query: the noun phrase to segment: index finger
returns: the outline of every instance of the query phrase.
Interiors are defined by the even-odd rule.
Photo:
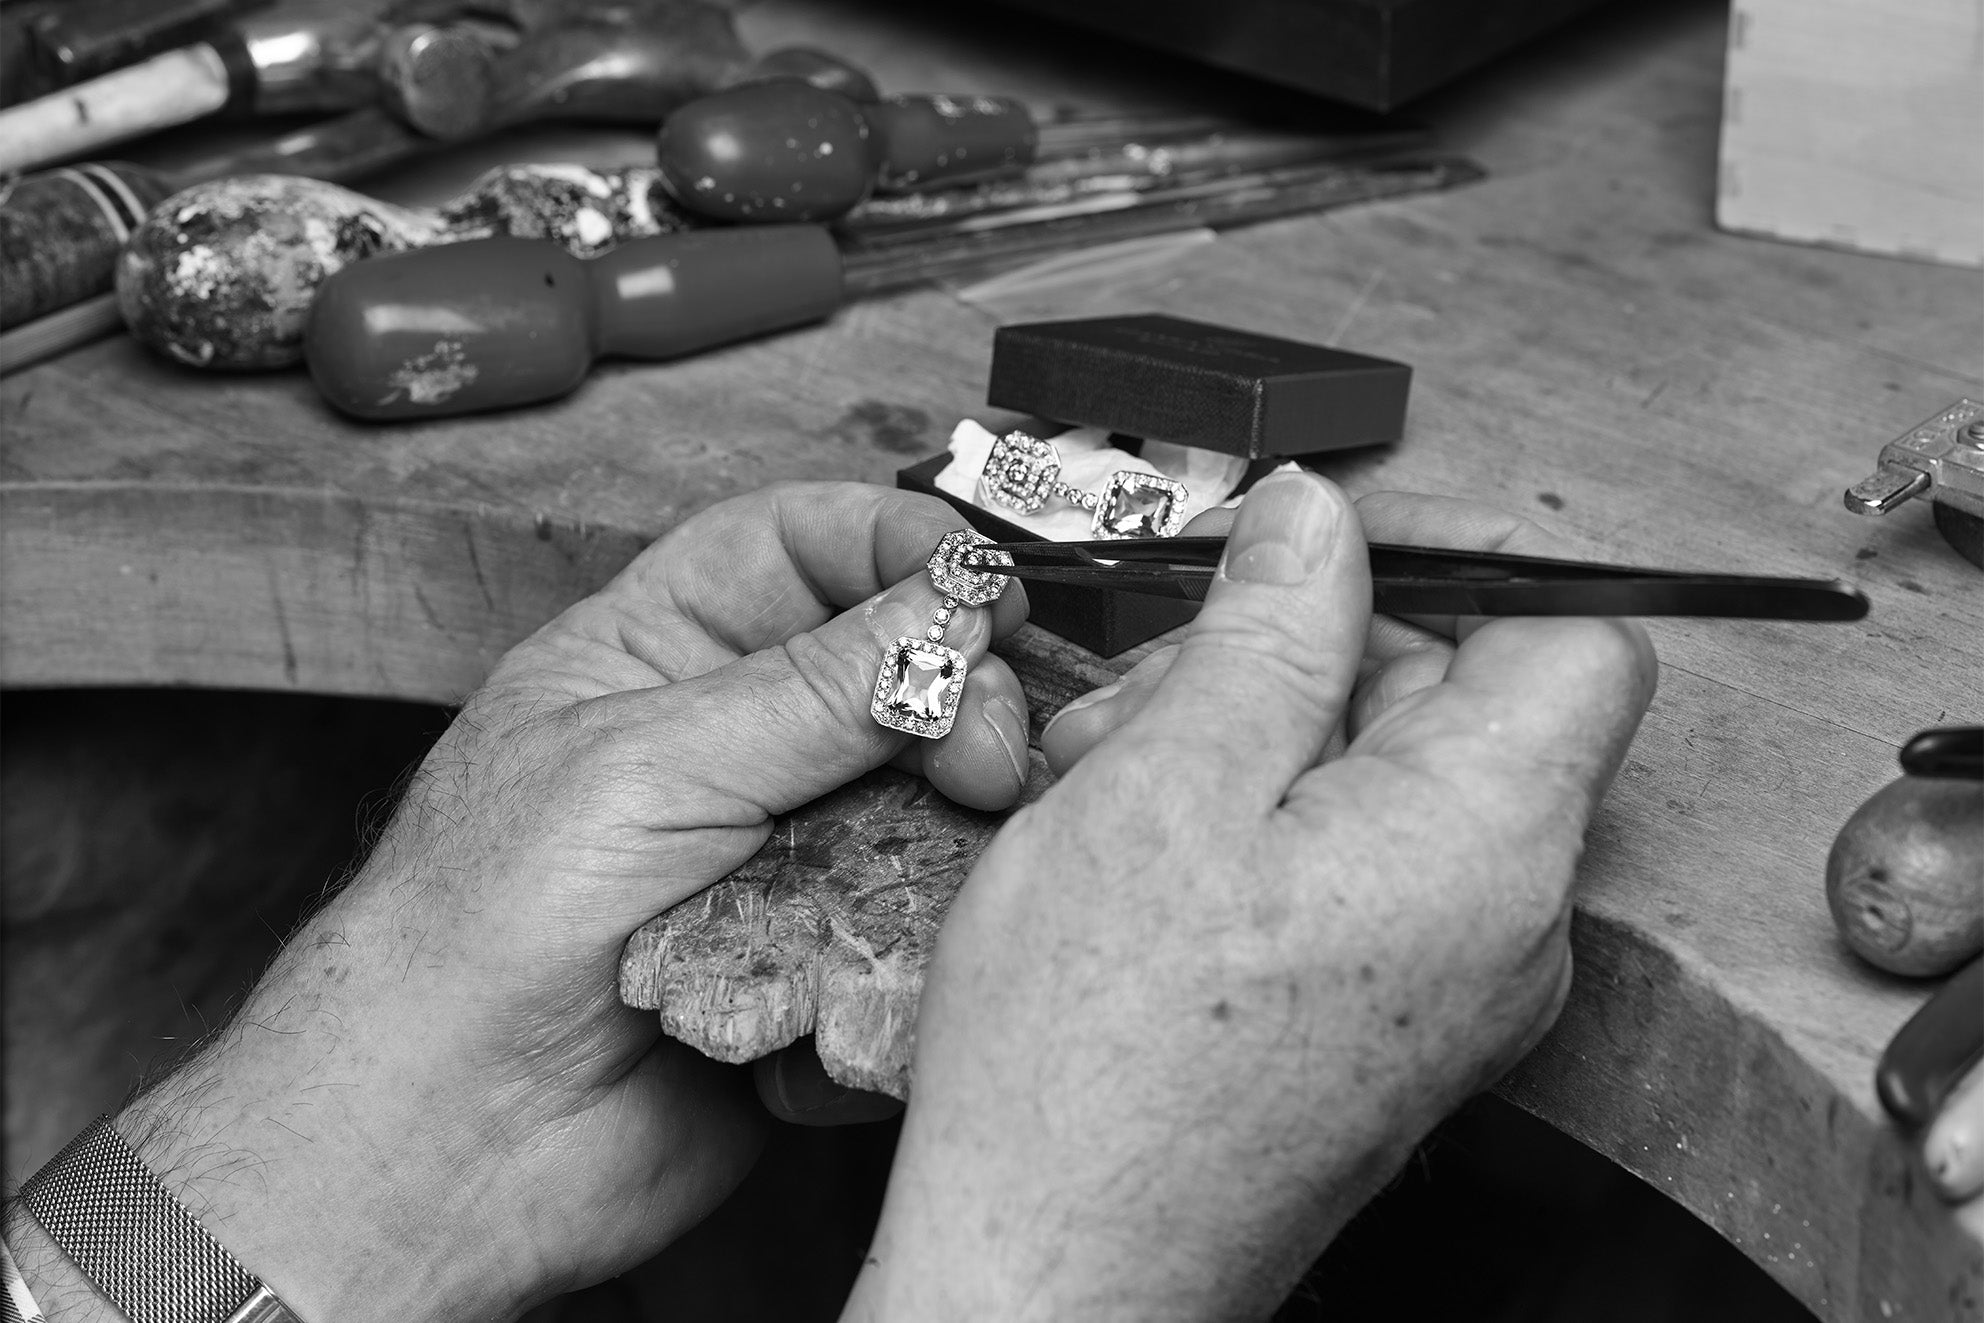
[[[1370,541],[1443,549],[1500,552],[1531,556],[1567,558],[1577,554],[1576,548],[1529,519],[1468,499],[1393,491],[1369,493],[1355,502]],[[1456,639],[1479,627],[1482,617],[1402,616],[1427,631]]]
[[[1393,702],[1358,732],[1342,760],[1324,771],[1332,775],[1357,775],[1375,759],[1409,771],[1437,795],[1441,813],[1506,832],[1511,840],[1558,843],[1573,849],[1621,763],[1656,688],[1658,665],[1650,639],[1636,623],[1617,619],[1508,617],[1484,621],[1458,645],[1442,679]],[[1289,803],[1298,808],[1309,796],[1299,784]]]
[[[622,632],[625,646],[672,681],[687,678],[819,627],[834,615],[921,571],[942,536],[966,525],[966,520],[939,498],[859,483],[777,483],[713,506],[686,521],[641,554],[597,596],[602,605],[636,627]],[[1026,618],[1024,591],[1014,583],[992,607],[993,638],[1011,633]]]

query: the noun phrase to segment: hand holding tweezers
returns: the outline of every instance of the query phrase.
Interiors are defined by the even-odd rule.
[[[1857,590],[1836,580],[1706,574],[1533,557],[1496,552],[1438,549],[1375,543],[1369,545],[1375,611],[1396,615],[1560,616],[1686,616],[1850,622],[1865,617],[1869,601]],[[1223,536],[1082,542],[1027,542],[982,545],[969,568],[1037,582],[1079,585],[1202,601],[1225,548]],[[1015,562],[1009,567],[984,561],[983,552],[1004,551]]]

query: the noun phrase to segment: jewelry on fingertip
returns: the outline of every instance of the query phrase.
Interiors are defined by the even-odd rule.
[[[1134,470],[1114,471],[1099,492],[1084,492],[1060,480],[1062,466],[1057,448],[1050,442],[1016,429],[996,438],[980,476],[981,491],[987,500],[1026,515],[1038,512],[1049,499],[1061,499],[1091,512],[1091,536],[1099,540],[1175,536],[1185,523],[1186,486],[1174,479]]]
[[[968,667],[965,655],[943,643],[945,633],[959,608],[988,606],[1005,590],[1006,576],[965,567],[963,560],[970,554],[983,563],[1013,565],[1008,553],[977,550],[993,540],[966,528],[945,535],[926,564],[932,583],[944,597],[923,637],[903,635],[885,651],[875,685],[870,713],[880,725],[925,738],[938,739],[950,732],[963,691]]]

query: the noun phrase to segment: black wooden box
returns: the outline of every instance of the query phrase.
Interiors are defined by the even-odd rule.
[[[1598,0],[1006,0],[1006,3],[1215,66],[1373,110],[1390,111],[1597,5]]]

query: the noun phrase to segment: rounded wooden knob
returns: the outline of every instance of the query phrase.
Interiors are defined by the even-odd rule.
[[[393,32],[381,53],[383,93],[388,104],[405,121],[425,135],[442,140],[458,140],[480,131],[490,119],[495,83],[495,56],[489,44],[467,29],[416,25]]]
[[[1832,847],[1826,870],[1827,895],[1836,926],[1850,950],[1883,969],[1910,976],[1934,976],[1950,971],[1984,949],[1984,790],[1974,778],[1903,776],[1870,797],[1846,823]]]

